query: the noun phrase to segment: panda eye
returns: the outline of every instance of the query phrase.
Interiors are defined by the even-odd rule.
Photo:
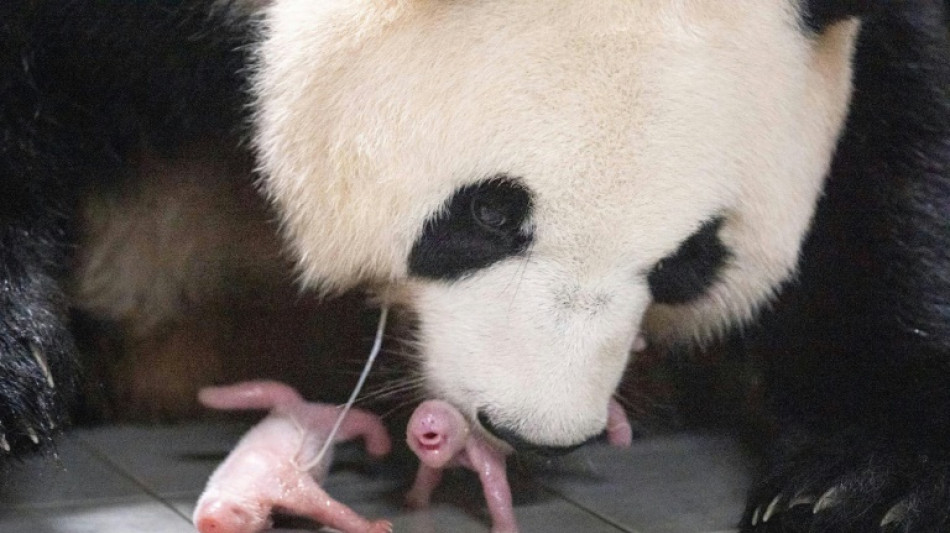
[[[485,228],[490,230],[497,231],[503,228],[509,217],[503,212],[484,202],[480,199],[476,198],[473,202],[472,209],[475,220]]]
[[[532,204],[529,192],[518,180],[502,175],[459,188],[448,200],[443,208],[427,221],[421,235],[414,244],[408,259],[410,273],[427,279],[453,280],[507,258],[523,253],[533,237],[523,226],[530,214]]]
[[[476,190],[472,196],[470,206],[472,217],[480,227],[490,232],[503,233],[517,230],[526,214],[526,207],[525,198],[518,194],[512,194],[503,187],[496,184]]]
[[[647,281],[655,302],[667,304],[684,304],[702,296],[718,279],[721,272],[731,254],[719,237],[719,231],[724,221],[723,217],[719,216],[709,220],[703,224],[672,253],[660,260],[647,275]]]

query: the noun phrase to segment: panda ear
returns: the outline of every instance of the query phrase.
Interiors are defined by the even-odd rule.
[[[819,33],[832,24],[846,18],[865,15],[886,4],[888,0],[803,0],[802,7],[803,19],[806,26],[811,30]]]

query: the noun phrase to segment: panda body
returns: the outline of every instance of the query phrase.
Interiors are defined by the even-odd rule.
[[[274,206],[304,284],[326,294],[365,284],[384,302],[408,308],[418,320],[418,357],[429,394],[449,400],[485,431],[514,448],[555,452],[580,445],[604,430],[607,406],[639,337],[658,345],[707,341],[740,325],[745,351],[766,355],[777,430],[742,523],[744,531],[943,531],[950,521],[950,256],[950,50],[946,1],[910,0],[892,5],[866,0],[637,2],[360,0],[344,1],[69,3],[24,0],[0,7],[0,179],[9,199],[0,213],[2,281],[0,443],[18,452],[50,440],[77,377],[63,288],[81,197],[116,189],[141,149],[158,150],[172,158],[197,139],[248,139],[256,154],[264,192]]]

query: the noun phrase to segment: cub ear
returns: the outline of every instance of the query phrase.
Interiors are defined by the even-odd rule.
[[[862,16],[879,8],[888,3],[888,0],[802,0],[802,10],[804,23],[810,29],[816,32],[821,32],[830,25],[843,19],[858,16]]]

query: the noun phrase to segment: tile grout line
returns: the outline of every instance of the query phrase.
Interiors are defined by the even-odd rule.
[[[540,485],[542,489],[565,501],[581,510],[614,527],[626,533],[642,533],[637,530],[632,529],[628,526],[624,525],[596,510],[570,497],[558,490],[541,483]]]
[[[156,500],[188,523],[191,524],[191,518],[186,516],[170,502],[137,476],[127,470],[97,447],[79,435],[73,435],[77,442],[85,448],[91,454],[104,463],[118,474],[132,482],[145,492],[149,496]]]

